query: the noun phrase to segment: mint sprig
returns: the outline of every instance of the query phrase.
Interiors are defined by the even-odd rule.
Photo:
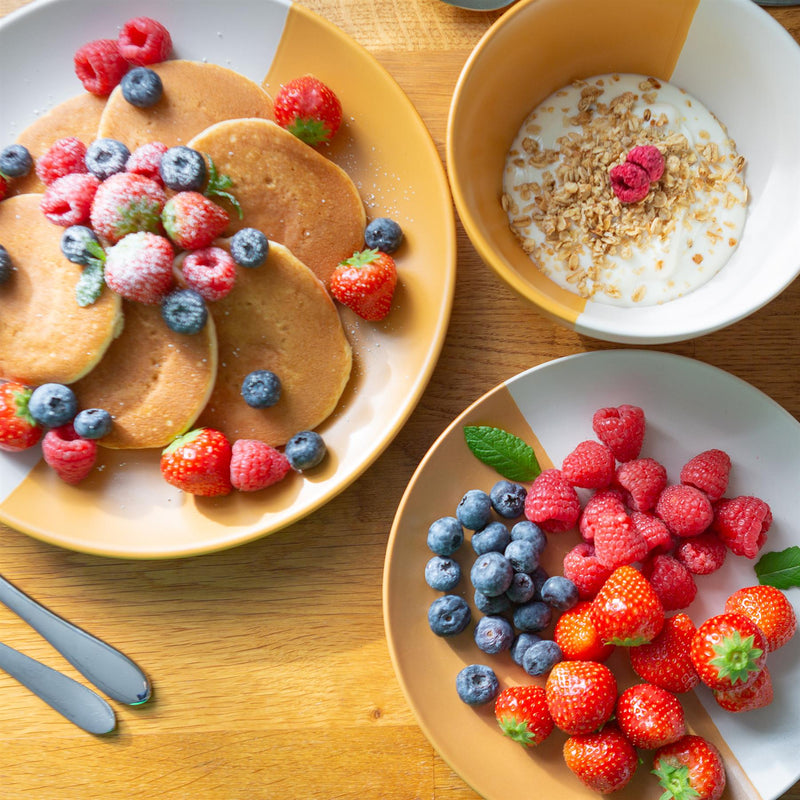
[[[783,550],[764,553],[756,564],[754,568],[760,584],[772,586],[779,589],[787,589],[793,587],[800,587],[800,546],[794,545]]]
[[[464,434],[466,443],[470,450],[479,460],[495,469],[498,473],[509,480],[518,481],[531,481],[540,474],[541,469],[533,448],[517,436],[499,428],[488,426],[464,426]]]
[[[227,199],[233,206],[236,209],[239,219],[243,219],[243,212],[240,204],[236,196],[227,190],[233,186],[233,182],[231,178],[225,174],[219,173],[211,157],[206,154],[208,161],[208,182],[204,193],[207,197],[218,196]]]

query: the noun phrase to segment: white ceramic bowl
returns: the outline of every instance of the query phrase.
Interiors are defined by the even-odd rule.
[[[753,313],[779,294],[800,272],[800,227],[797,223],[800,200],[800,105],[796,101],[800,75],[800,48],[784,28],[751,0],[523,0],[499,18],[483,37],[464,66],[454,94],[448,123],[447,164],[455,205],[467,233],[482,259],[515,289],[551,318],[595,338],[626,343],[651,344],[683,340],[721,329]],[[654,306],[627,308],[585,300],[565,290],[543,275],[525,254],[510,229],[500,202],[505,155],[524,118],[547,96],[575,79],[613,72],[651,75],[675,85],[697,98],[723,122],[747,161],[745,176],[751,194],[742,239],[727,264],[705,285],[678,299]]]

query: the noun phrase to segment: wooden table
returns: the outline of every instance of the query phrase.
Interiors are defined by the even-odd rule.
[[[0,526],[0,571],[24,591],[126,652],[147,670],[156,688],[151,702],[140,708],[118,708],[119,732],[98,740],[72,727],[3,673],[0,678],[0,797],[75,800],[98,797],[245,800],[276,798],[327,800],[331,798],[473,800],[478,796],[439,758],[418,727],[395,678],[385,642],[381,603],[381,583],[385,548],[395,508],[414,469],[441,430],[469,404],[498,383],[533,365],[571,353],[613,347],[548,323],[484,267],[459,226],[458,279],[450,327],[439,364],[420,403],[403,430],[370,471],[326,507],[287,530],[231,551],[185,560],[142,562],[99,558],[61,550]],[[499,14],[462,11],[433,0],[303,0],[306,4],[360,42],[391,72],[421,113],[443,157],[449,99],[462,65],[478,39]],[[796,282],[766,308],[727,330],[688,342],[657,348],[707,361],[750,382],[800,418],[800,347],[796,346],[800,282]],[[55,652],[13,614],[0,608],[3,641],[79,678]],[[800,7],[771,11],[800,41]],[[0,0],[0,16],[24,4],[24,0]],[[800,782],[782,798],[800,800]],[[474,330],[491,330],[492,336],[475,338]]]

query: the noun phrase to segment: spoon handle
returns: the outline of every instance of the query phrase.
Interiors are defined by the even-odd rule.
[[[97,687],[113,699],[131,705],[138,705],[148,701],[151,691],[149,681],[139,667],[123,654],[85,631],[51,612],[22,592],[0,575],[0,601],[30,625]]]
[[[0,667],[19,682],[76,725],[93,734],[103,734],[111,732],[116,726],[114,711],[108,703],[96,693],[69,677],[39,662],[0,642]]]

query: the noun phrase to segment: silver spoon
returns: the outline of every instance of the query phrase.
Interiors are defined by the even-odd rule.
[[[0,667],[69,720],[86,731],[95,734],[103,734],[111,732],[116,727],[116,718],[113,710],[107,702],[96,693],[69,677],[39,662],[0,642]]]
[[[480,11],[489,11],[498,10],[512,4],[513,0],[443,0],[446,4],[467,10]]]
[[[51,612],[22,592],[0,575],[0,601],[30,625],[97,687],[114,700],[131,705],[140,705],[149,699],[151,692],[150,683],[139,667],[123,654],[85,631]]]

